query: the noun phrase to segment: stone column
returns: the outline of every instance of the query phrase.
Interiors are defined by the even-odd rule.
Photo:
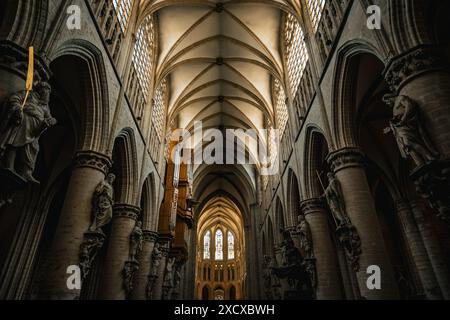
[[[411,203],[414,218],[416,222],[424,245],[433,270],[443,296],[446,300],[450,299],[450,277],[448,269],[440,247],[440,245],[432,225],[428,222],[420,205],[416,201]]]
[[[140,213],[140,208],[132,205],[124,204],[116,204],[114,207],[114,211],[109,242],[105,259],[104,268],[102,272],[102,276],[99,289],[99,299],[106,300],[126,300],[126,293],[123,284],[123,277],[122,273],[124,268],[125,262],[129,259],[130,236]]]
[[[343,298],[338,270],[339,270],[335,246],[330,236],[330,231],[326,211],[323,202],[319,199],[309,199],[301,203],[301,210],[305,216],[311,230],[316,269],[316,296],[318,300],[338,300]]]
[[[42,277],[45,282],[40,286],[37,298],[42,299],[56,299],[71,300],[79,298],[80,290],[69,290],[66,283],[68,278],[67,268],[72,265],[79,265],[80,246],[83,242],[84,238],[84,234],[88,229],[92,221],[92,198],[97,185],[104,180],[105,176],[111,165],[110,159],[102,154],[90,151],[84,151],[77,154],[72,174],[54,239],[49,255],[50,259]]]
[[[148,277],[149,277],[152,260],[152,255],[155,243],[158,237],[158,233],[153,231],[145,230],[144,231],[143,247],[139,257],[139,268],[135,276],[134,289],[131,295],[131,300],[147,300],[147,291]]]
[[[377,215],[374,202],[368,182],[363,163],[363,154],[358,148],[345,148],[331,153],[327,159],[330,165],[341,185],[344,200],[347,214],[356,230],[359,236],[361,252],[359,255],[359,266],[356,271],[360,292],[362,297],[368,299],[399,299],[398,288],[395,279],[393,269],[387,254],[383,237]],[[370,290],[367,285],[367,280],[370,275],[367,272],[368,266],[377,265],[381,270],[381,289]]]
[[[408,202],[404,201],[397,201],[397,211],[410,252],[419,275],[420,280],[424,289],[426,297],[431,300],[435,300],[442,299],[442,295],[431,265],[429,258],[417,227]]]

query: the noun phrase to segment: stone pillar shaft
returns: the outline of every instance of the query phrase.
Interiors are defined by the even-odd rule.
[[[152,255],[155,243],[157,239],[158,235],[157,233],[152,231],[144,230],[144,234],[143,247],[139,257],[139,269],[135,276],[134,289],[131,295],[131,299],[136,300],[147,300],[147,289],[148,279],[150,272],[152,260]]]
[[[447,266],[443,257],[439,242],[435,234],[435,231],[424,215],[421,206],[416,202],[412,202],[412,208],[413,214],[415,219],[427,253],[436,278],[443,296],[446,300],[450,299],[450,277]]]
[[[123,273],[124,266],[129,257],[130,239],[130,235],[136,223],[140,209],[134,206],[125,204],[116,204],[114,208],[114,215],[112,220],[112,224],[103,272],[100,284],[99,294],[99,298],[105,300],[126,300],[126,293],[124,289],[122,271]]]
[[[417,227],[415,221],[408,203],[400,200],[397,205],[397,210],[402,226],[405,237],[409,246],[412,258],[416,267],[427,298],[433,300],[442,299],[442,295],[431,265],[429,258]]]
[[[394,275],[393,268],[390,262],[386,251],[383,237],[377,215],[374,202],[363,165],[363,155],[357,148],[346,148],[330,154],[328,161],[337,178],[340,182],[344,199],[347,214],[359,235],[361,243],[361,253],[359,256],[359,269],[356,273],[359,284],[360,293],[363,298],[370,299],[397,299],[399,295]],[[367,271],[368,267],[373,265],[380,267],[381,271],[381,290],[369,290],[367,283],[368,276]]]
[[[80,294],[80,290],[69,290],[66,283],[68,277],[67,268],[72,265],[79,265],[80,246],[83,242],[84,238],[84,234],[88,229],[92,221],[92,198],[97,185],[104,180],[106,173],[109,169],[111,162],[108,157],[102,155],[94,152],[80,152],[77,156],[59,221],[51,250],[49,263],[45,270],[44,281],[39,290],[38,299],[57,299],[70,300],[77,299]]]
[[[343,298],[338,270],[339,270],[335,246],[331,238],[326,209],[320,199],[310,199],[301,203],[302,210],[309,225],[311,230],[314,256],[316,260],[316,268],[317,280],[316,295],[318,300],[338,300]]]

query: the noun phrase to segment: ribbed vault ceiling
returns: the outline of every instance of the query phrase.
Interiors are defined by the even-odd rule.
[[[191,1],[145,1],[141,19],[148,14],[154,14],[157,23],[159,50],[156,83],[161,82],[165,78],[169,79],[170,96],[168,110],[169,122],[178,128],[191,129],[195,121],[203,121],[203,128],[264,128],[265,119],[273,123],[274,112],[272,94],[272,79],[277,78],[284,84],[283,66],[280,49],[280,29],[283,11],[295,14],[291,1],[278,0],[238,1],[207,1],[203,0]]]

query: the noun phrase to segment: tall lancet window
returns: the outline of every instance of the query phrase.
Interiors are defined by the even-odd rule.
[[[283,137],[289,118],[287,106],[286,101],[286,95],[283,87],[279,80],[275,78],[273,85],[273,93],[276,112],[276,121],[279,132],[280,139]]]
[[[307,0],[307,3],[308,9],[311,19],[315,32],[316,31],[321,18],[325,3],[326,0]]]
[[[132,61],[138,77],[139,83],[141,87],[144,99],[147,99],[152,71],[154,44],[155,39],[154,32],[154,23],[153,19],[151,15],[148,15],[145,19],[138,31],[136,35],[136,39]]]
[[[113,0],[113,3],[121,28],[124,33],[126,30],[131,13],[132,6],[133,4],[133,0]]]
[[[228,239],[228,260],[231,260],[235,258],[235,240],[233,235],[229,230],[227,235]]]
[[[215,260],[223,260],[223,233],[219,228],[216,232],[215,239]]]
[[[206,260],[210,259],[210,250],[211,236],[211,232],[209,231],[208,230],[204,236],[203,243],[203,258]]]
[[[300,82],[308,60],[308,55],[303,31],[296,18],[292,15],[288,13],[284,25],[284,36],[286,61],[292,96],[295,97],[297,93]]]

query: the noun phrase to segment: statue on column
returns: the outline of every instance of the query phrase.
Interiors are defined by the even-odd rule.
[[[268,300],[281,300],[281,295],[280,290],[281,286],[280,281],[277,276],[274,275],[273,269],[276,267],[270,256],[264,255],[263,267],[264,271],[263,277],[264,283],[264,291],[266,296]]]
[[[143,240],[142,222],[138,221],[135,226],[130,236],[130,245],[129,260],[132,261],[137,261],[137,257],[141,251],[142,250]]]
[[[300,240],[300,248],[304,253],[305,254],[304,258],[314,258],[313,248],[312,241],[312,236],[310,227],[307,221],[306,220],[304,215],[300,214],[299,216],[298,214],[298,223],[294,232],[293,231],[294,234],[299,236]]]
[[[169,297],[170,292],[173,287],[173,272],[175,261],[175,257],[172,257],[167,260],[164,276],[163,284],[163,288],[162,299],[166,301]]]
[[[340,183],[334,174],[330,172],[327,176],[328,176],[329,184],[325,191],[324,196],[326,199],[329,207],[334,218],[336,222],[337,226],[349,224],[348,218],[345,211],[345,205],[342,191]]]
[[[113,205],[114,201],[113,183],[115,179],[115,174],[109,174],[104,181],[99,183],[94,192],[92,205],[93,219],[92,223],[87,232],[85,232],[83,242],[80,247],[80,265],[84,279],[87,277],[92,267],[94,261],[105,241],[106,237],[102,229],[104,227],[109,224],[112,218]]]
[[[102,228],[108,224],[109,224],[112,219],[113,214],[114,196],[113,184],[115,180],[115,174],[108,174],[105,180],[99,183],[95,190],[93,198],[93,221],[89,229],[90,232],[100,233],[103,234]]]
[[[393,99],[392,97],[384,100],[393,107],[393,117],[390,122],[390,127],[384,130],[385,134],[392,132],[397,142],[401,154],[403,158],[407,159],[410,157],[415,163],[417,167],[422,166],[437,159],[439,157],[439,153],[432,144],[425,130],[420,114],[420,108],[416,102],[406,96],[401,95]]]
[[[49,105],[51,89],[50,84],[43,82],[39,82],[34,87],[27,100],[24,105],[26,93],[25,91],[12,94],[8,99],[1,111],[0,124],[0,157],[1,167],[20,177],[25,181],[40,184],[33,176],[38,153],[39,153],[39,140],[42,134],[57,123],[56,119],[51,116]]]
[[[152,260],[150,272],[148,279],[147,288],[147,298],[150,299],[152,295],[152,293],[158,277],[158,273],[160,265],[160,261],[162,258],[162,252],[160,249],[160,244],[156,243],[153,250],[152,256]]]

